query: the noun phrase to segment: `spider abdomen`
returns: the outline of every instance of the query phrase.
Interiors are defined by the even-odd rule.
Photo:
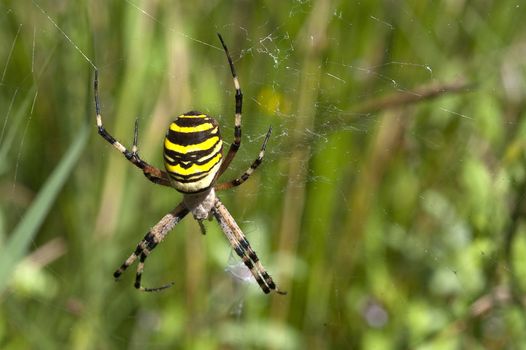
[[[164,163],[172,184],[178,191],[185,193],[194,193],[204,191],[212,186],[217,176],[222,160],[222,141],[217,121],[209,116],[195,111],[191,111],[176,118],[170,125],[164,141]]]

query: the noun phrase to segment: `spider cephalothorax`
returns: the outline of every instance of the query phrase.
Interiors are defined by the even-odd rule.
[[[134,287],[144,291],[159,291],[172,285],[170,284],[155,288],[145,288],[140,284],[145,261],[149,254],[189,212],[197,220],[203,233],[206,233],[202,221],[206,219],[215,218],[235,251],[243,261],[265,293],[272,291],[283,294],[277,287],[271,277],[266,271],[242,231],[226,208],[216,195],[216,191],[227,189],[242,184],[261,163],[271,131],[270,127],[257,158],[242,176],[228,182],[216,184],[216,180],[221,176],[228,167],[240,146],[241,136],[242,93],[232,60],[221,36],[218,34],[229,63],[235,87],[235,114],[234,139],[227,154],[223,156],[223,142],[220,134],[218,122],[213,118],[200,112],[192,111],[179,116],[170,124],[164,142],[164,162],[166,171],[153,167],[139,157],[137,145],[138,125],[136,120],[133,146],[131,152],[103,128],[98,91],[98,72],[95,71],[94,88],[97,126],[99,134],[122,153],[129,161],[142,170],[145,176],[154,183],[174,188],[183,194],[183,201],[151,228],[137,246],[135,250],[113,275],[117,278],[132,264],[139,258]]]

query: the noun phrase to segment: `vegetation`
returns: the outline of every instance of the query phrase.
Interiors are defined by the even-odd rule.
[[[526,346],[526,264],[526,233],[523,218],[526,194],[526,34],[526,13],[519,1],[341,1],[331,0],[277,1],[33,1],[1,0],[0,5],[0,343],[1,349],[112,349],[116,348],[237,349],[394,349],[512,349]],[[256,157],[269,124],[274,128],[263,164],[244,186],[219,194],[286,295],[264,295],[255,283],[235,277],[240,266],[216,222],[208,223],[205,237],[190,217],[179,224],[148,260],[143,281],[150,288],[175,280],[175,286],[160,293],[140,293],[133,288],[134,266],[117,284],[111,276],[148,229],[182,199],[176,191],[153,185],[96,133],[92,85],[95,66],[99,71],[102,112],[108,130],[126,145],[132,145],[134,120],[139,119],[139,150],[144,159],[161,167],[162,140],[168,123],[179,114],[193,109],[218,117],[226,143],[233,139],[234,91],[229,69],[215,32],[221,32],[234,58],[244,95],[242,148],[224,180],[240,175]]]

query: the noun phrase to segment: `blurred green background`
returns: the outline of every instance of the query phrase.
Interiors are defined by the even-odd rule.
[[[523,219],[526,191],[526,98],[526,10],[522,1],[387,1],[177,1],[155,0],[104,1],[0,0],[0,348],[5,349],[217,349],[453,349],[517,349],[526,346],[526,263],[526,230]],[[174,287],[159,293],[140,293],[133,288],[135,265],[116,284],[111,275],[150,228],[182,199],[176,191],[154,185],[97,134],[92,90],[94,66],[99,70],[102,112],[107,129],[125,145],[132,145],[134,119],[139,118],[139,150],[146,161],[162,167],[162,141],[168,124],[176,115],[194,109],[218,117],[226,143],[233,139],[234,89],[216,32],[222,33],[234,59],[245,97],[242,147],[224,181],[240,175],[255,158],[269,124],[274,129],[262,167],[242,187],[219,194],[286,295],[264,295],[255,283],[235,277],[240,265],[215,221],[208,223],[205,237],[190,216],[178,225],[147,261],[143,282],[151,288],[175,279]]]

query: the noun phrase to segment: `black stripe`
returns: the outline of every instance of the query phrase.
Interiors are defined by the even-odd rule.
[[[256,263],[260,260],[259,259],[256,254],[251,247],[247,239],[245,238],[240,241],[242,247],[246,249],[248,253],[248,255],[253,262]]]
[[[175,160],[180,159],[186,161],[191,161],[195,159],[201,158],[210,154],[212,154],[211,150],[212,151],[222,139],[218,138],[217,140],[209,149],[199,150],[183,153],[168,149],[168,148],[164,147],[164,154],[171,158]],[[222,147],[219,151],[214,153],[221,153]],[[176,145],[181,145],[180,143]]]
[[[234,248],[235,251],[239,257],[243,258],[244,254],[244,250],[238,245],[237,244]]]
[[[247,239],[245,238],[241,240],[240,243],[242,247],[246,249],[251,247],[250,246],[250,245]]]
[[[244,264],[248,267],[246,268],[249,268],[251,271],[254,267],[253,263],[249,260],[244,258],[243,260]]]
[[[172,143],[178,145],[185,146],[197,144],[201,143],[214,136],[219,136],[219,133],[214,134],[210,132],[213,130],[188,133],[175,132],[169,129],[165,137]]]
[[[217,126],[217,123],[214,118],[207,116],[203,118],[189,118],[179,117],[172,122],[181,127],[193,127],[206,123],[210,123],[214,125],[215,126]]]
[[[271,277],[265,272],[261,274],[263,275],[263,276],[267,282],[268,286],[272,289],[276,289],[276,285],[275,284]]]
[[[208,155],[212,154],[211,150],[217,145],[217,143],[210,149],[197,151],[185,153],[182,153],[167,149],[164,150],[164,153],[165,157],[168,157],[174,160],[174,162],[171,161],[165,158],[169,163],[177,163],[176,161],[193,161],[199,159]],[[222,146],[219,151],[214,153],[214,155],[221,152]]]
[[[190,162],[190,164],[195,164],[202,165],[208,162],[218,154],[223,153],[221,148],[219,151],[212,154],[206,159],[202,161],[197,160],[200,159],[210,154],[210,153],[203,152],[203,154],[198,154],[186,155],[178,153],[170,152],[165,152],[164,160],[166,164],[173,166],[179,164],[184,168],[188,168],[190,167],[185,165],[181,162]],[[169,157],[170,159],[166,158]]]
[[[180,183],[191,183],[199,181],[206,177],[208,174],[208,172],[200,173],[198,174],[202,174],[204,175],[197,177],[193,177],[197,174],[187,175],[182,175],[169,172],[169,176],[174,180]]]
[[[169,129],[166,135],[166,137],[171,143],[183,146],[185,146],[202,143],[211,137],[216,136],[221,139],[220,133],[218,128],[214,133],[214,128],[206,131],[193,132],[189,133],[175,132]]]
[[[235,107],[236,113],[237,113],[241,114],[242,110],[242,100],[243,96],[241,90],[239,89],[240,90],[236,90],[235,103],[236,101],[236,109]]]
[[[149,233],[148,233],[144,239],[144,241],[147,245],[146,248],[151,251],[152,250],[156,247],[157,243],[156,241],[155,243],[155,237],[153,234]]]
[[[265,294],[271,293],[269,288],[261,278],[260,276],[254,276],[259,285]]]
[[[223,153],[223,146],[218,151],[213,153],[206,151],[193,152],[189,153],[182,153],[166,150],[164,152],[164,163],[171,165],[179,165],[183,168],[186,169],[190,168],[193,164],[202,165],[208,163],[210,160],[218,155]],[[209,155],[205,160],[199,161],[198,160]]]
[[[209,158],[205,160],[206,161],[198,162],[190,160],[185,160],[189,163],[184,163],[177,159],[173,162],[169,161],[170,160],[165,159],[165,164],[172,166],[174,166],[178,165],[182,168],[184,169],[188,169],[192,167],[194,165],[203,165],[211,161],[214,157]],[[213,169],[210,169],[219,162],[221,158],[219,158],[216,163],[213,164],[209,170],[204,172],[209,172]],[[179,173],[171,171],[168,170],[168,172],[179,174]],[[198,173],[193,173],[196,174]]]
[[[202,115],[204,114],[198,111],[192,110],[192,111],[187,112],[183,115],[191,116],[198,115]]]
[[[100,126],[99,128],[98,126],[98,133],[108,142],[113,145],[116,141],[117,143],[116,139],[111,136],[104,128],[105,127]]]
[[[128,267],[129,266],[125,263],[123,263],[118,270],[115,271],[113,275],[115,279],[118,279],[122,274]]]

